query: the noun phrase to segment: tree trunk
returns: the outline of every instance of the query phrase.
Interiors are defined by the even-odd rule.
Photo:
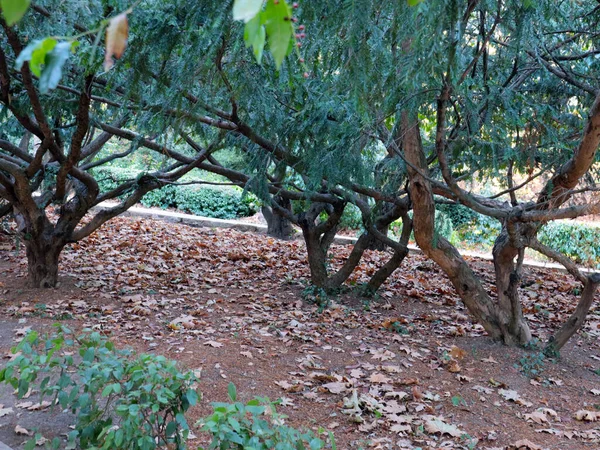
[[[277,212],[277,211],[267,206],[262,206],[261,211],[267,222],[268,228],[267,234],[278,239],[287,240],[292,237],[293,229],[291,221]],[[276,200],[281,207],[291,211],[291,200],[277,196]]]
[[[476,276],[463,259],[455,247],[444,238],[435,233],[435,207],[431,184],[428,178],[429,173],[421,142],[419,126],[416,118],[409,118],[405,111],[402,116],[404,136],[404,149],[409,177],[410,194],[413,206],[413,219],[414,233],[417,243],[426,256],[436,262],[449,278],[468,310],[484,328],[493,340],[504,339],[503,331],[499,325],[496,308],[491,299]]]
[[[308,228],[302,227],[307,253],[308,260],[311,276],[311,283],[315,286],[325,289],[327,286],[328,276],[326,264],[326,252],[323,251],[320,241],[320,236],[315,232],[314,228]]]
[[[581,327],[585,322],[586,317],[593,302],[596,291],[600,282],[600,273],[594,273],[587,278],[580,300],[574,312],[567,321],[555,335],[551,337],[544,351],[544,353],[550,356],[557,356],[559,351],[566,343]]]
[[[377,214],[382,216],[390,212],[394,207],[392,204],[384,202],[378,202],[378,206],[377,204],[376,207]],[[381,251],[386,250],[387,246],[381,239],[373,238],[368,248],[370,250],[374,250]],[[390,224],[386,223],[376,223],[375,226],[377,230],[382,234],[387,237],[388,236],[389,228]]]
[[[50,288],[56,286],[58,279],[58,265],[60,254],[64,246],[44,237],[40,237],[37,239],[29,239],[25,240],[26,254],[28,262],[28,275],[29,283],[35,288]]]
[[[518,344],[523,345],[531,340],[531,333],[527,323],[524,319],[518,290],[521,278],[520,271],[521,263],[514,264],[514,258],[519,257],[519,249],[511,244],[509,235],[505,228],[496,240],[493,250],[493,259],[495,270],[495,280],[497,289],[498,303],[498,316],[499,324],[502,329],[504,340],[507,344]]]

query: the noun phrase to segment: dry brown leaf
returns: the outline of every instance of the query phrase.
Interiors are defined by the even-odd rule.
[[[579,421],[594,422],[600,420],[600,411],[580,410],[574,414],[574,418]]]
[[[369,381],[373,383],[383,384],[386,383],[390,383],[392,380],[388,377],[378,372],[375,372],[369,377]]]
[[[445,423],[441,418],[433,416],[424,416],[424,428],[428,433],[433,434],[439,433],[441,435],[447,434],[453,437],[460,437],[465,433],[453,425]]]
[[[19,425],[17,425],[14,430],[15,433],[19,435],[25,435],[30,436],[32,433],[30,431]]]
[[[450,352],[449,352],[453,359],[454,358],[460,360],[464,359],[467,355],[467,351],[461,348],[454,345],[451,348]]]
[[[513,448],[517,450],[542,450],[542,447],[539,446],[526,439],[524,439],[516,442],[509,447],[511,449]]]
[[[322,387],[331,393],[335,394],[339,394],[346,391],[347,390],[346,383],[338,382],[333,382],[322,385]]]
[[[449,362],[447,366],[447,370],[452,373],[457,373],[461,371],[462,370],[460,366],[457,361],[453,360],[449,361]]]
[[[127,13],[122,13],[111,19],[106,31],[106,49],[104,65],[104,70],[107,71],[111,69],[114,65],[113,58],[118,59],[122,56],[127,45],[128,33],[128,26]]]

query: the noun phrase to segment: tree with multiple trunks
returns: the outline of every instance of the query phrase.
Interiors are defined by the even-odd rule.
[[[526,344],[532,338],[519,301],[519,289],[525,248],[531,248],[561,263],[584,285],[582,299],[571,320],[549,341],[548,352],[557,351],[582,322],[593,299],[598,276],[586,276],[566,258],[538,241],[537,232],[548,221],[594,213],[599,209],[592,172],[598,146],[598,39],[595,4],[557,5],[553,2],[481,1],[425,1],[412,8],[398,3],[382,4],[360,0],[344,2],[341,15],[329,4],[302,4],[296,16],[308,32],[308,38],[298,42],[310,69],[307,80],[300,65],[284,64],[278,73],[250,64],[250,55],[239,44],[240,36],[234,25],[223,30],[218,50],[196,56],[208,64],[189,83],[212,79],[216,84],[204,84],[205,93],[197,89],[194,98],[211,98],[211,102],[189,101],[212,119],[216,126],[230,131],[254,158],[246,171],[230,175],[258,194],[280,214],[299,225],[306,241],[313,284],[329,289],[338,287],[345,271],[362,253],[366,239],[385,239],[386,218],[376,213],[386,211],[394,220],[413,208],[415,239],[426,255],[438,263],[449,277],[470,312],[492,337],[508,344]],[[455,248],[435,230],[435,195],[501,221],[502,229],[494,249],[497,296],[489,294]],[[347,202],[361,207],[366,229],[340,273],[327,274],[326,259],[331,237]],[[487,197],[466,191],[464,182],[478,176],[504,180],[504,189]],[[277,196],[299,195],[310,202],[303,211],[294,211],[277,201]],[[225,174],[228,169],[216,159],[204,168]],[[589,194],[584,203],[573,207],[567,201],[585,192]],[[275,177],[268,171],[285,165],[287,180]],[[529,194],[535,181],[545,180],[535,198]],[[392,176],[374,176],[387,166]]]
[[[139,201],[146,192],[176,181],[206,159],[220,145],[221,133],[212,129],[202,138],[202,142],[212,142],[204,146],[197,144],[186,162],[173,161],[156,170],[126,181],[106,192],[101,192],[93,170],[117,158],[129,156],[144,146],[161,153],[165,142],[169,142],[175,134],[175,126],[155,125],[151,107],[136,111],[124,107],[125,98],[133,98],[149,104],[152,93],[135,84],[135,77],[127,70],[110,69],[112,55],[120,56],[127,32],[126,18],[118,13],[118,6],[125,10],[127,4],[108,6],[99,1],[89,3],[81,9],[78,2],[61,2],[60,6],[52,2],[37,2],[16,26],[7,16],[0,23],[3,33],[0,40],[0,197],[4,202],[1,208],[13,211],[20,237],[26,248],[30,283],[37,287],[51,287],[57,284],[59,256],[65,245],[82,240],[108,220],[120,214]],[[118,130],[133,126],[138,130],[152,129],[152,139],[135,138],[127,150],[106,154],[103,150],[113,137],[112,133],[101,129],[103,122]],[[98,41],[107,28],[107,46],[112,48],[102,69],[102,57],[97,58]],[[109,208],[93,209],[106,200],[118,200]],[[133,27],[131,33],[141,34],[144,30]],[[65,35],[35,40],[38,36]]]
[[[97,204],[103,197],[93,193],[93,184],[86,179],[81,149],[102,137],[115,136],[163,154],[180,171],[195,167],[223,176],[261,197],[267,214],[300,226],[305,240],[313,285],[331,292],[341,287],[373,243],[390,247],[394,254],[376,273],[368,287],[371,293],[403,262],[412,230],[417,244],[448,276],[471,314],[493,338],[508,344],[526,344],[532,337],[518,298],[526,247],[559,261],[584,285],[581,301],[570,319],[548,343],[548,352],[556,352],[581,325],[592,302],[600,277],[585,274],[564,256],[539,242],[537,232],[549,221],[599,212],[592,172],[599,142],[598,58],[597,5],[590,3],[562,5],[554,2],[429,0],[409,3],[348,0],[339,5],[328,2],[306,2],[293,11],[285,1],[248,2],[251,8],[235,14],[246,23],[231,21],[230,5],[199,1],[196,9],[164,1],[137,6],[131,20],[136,50],[128,53],[110,75],[70,70],[54,96],[65,96],[63,109],[42,121],[36,115],[36,84],[10,68],[1,86],[17,86],[30,113],[20,114],[5,95],[4,103],[21,127],[32,116],[29,132],[39,143],[31,161],[41,160],[49,170],[30,170],[17,182],[16,174],[33,164],[14,154],[23,138],[14,132],[3,148],[3,197],[22,215],[15,187],[27,184],[35,208],[59,202],[59,215]],[[435,203],[442,198],[498,220],[503,225],[493,250],[497,295],[490,294],[453,245],[436,232]],[[342,268],[332,274],[328,267],[328,251],[345,208],[351,203],[361,210],[364,230]],[[229,167],[214,145],[206,149],[198,144],[217,134],[246,158],[246,168]],[[78,120],[79,112],[95,108],[85,145],[76,142],[78,125],[59,134],[56,130]],[[478,177],[501,181],[502,189],[487,196],[467,191],[465,183]],[[58,168],[48,195],[35,194],[52,167]],[[386,236],[389,223],[402,218],[402,238],[397,241]],[[95,226],[85,225],[66,240],[82,237]],[[152,178],[156,186],[172,181],[166,173]],[[135,181],[137,195],[142,196],[145,177]],[[157,138],[171,130],[171,140],[158,144]],[[532,197],[531,188],[542,179],[542,187]],[[72,108],[73,95],[80,95],[78,110]],[[267,34],[271,54],[262,54]],[[44,13],[38,20],[51,18],[55,11]],[[583,204],[572,201],[586,192]],[[48,135],[38,127],[47,122]],[[112,153],[111,158],[126,157],[121,153]],[[5,26],[8,41],[12,28]]]

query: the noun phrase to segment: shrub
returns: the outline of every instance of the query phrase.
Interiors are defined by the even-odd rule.
[[[207,450],[234,450],[252,449],[257,450],[300,450],[304,449],[317,450],[324,448],[324,442],[309,431],[301,432],[282,423],[286,417],[276,412],[276,405],[267,398],[256,398],[245,403],[238,402],[235,386],[230,382],[228,392],[231,403],[212,403],[214,413],[201,421],[203,430],[212,435],[212,441]]]
[[[478,214],[469,208],[461,204],[449,204],[441,203],[436,205],[436,210],[444,213],[450,220],[452,224],[455,229],[471,224],[475,222]]]
[[[600,228],[582,223],[553,222],[547,224],[542,227],[538,235],[539,240],[546,245],[562,253],[571,258],[578,263],[597,267],[600,262],[600,249],[596,244],[600,238]]]
[[[255,197],[249,194],[244,194],[239,188],[227,188],[185,185],[181,186],[175,185],[169,185],[149,192],[142,198],[141,203],[146,207],[174,208],[185,212],[208,217],[226,219],[231,219],[253,215],[257,210]],[[134,179],[140,174],[132,170],[113,167],[106,167],[94,169],[94,175],[98,181],[101,192],[112,190],[125,180]]]
[[[131,352],[115,349],[112,343],[95,332],[87,332],[75,338],[66,327],[59,326],[57,334],[42,340],[36,332],[30,332],[13,352],[16,356],[0,371],[0,381],[12,384],[21,399],[35,382],[42,398],[50,396],[53,404],[58,403],[62,409],[69,409],[76,417],[75,429],[68,435],[69,445],[65,448],[75,448],[77,443],[80,448],[113,450],[128,449],[151,450],[168,446],[183,450],[189,429],[184,414],[186,410],[197,402],[198,396],[193,387],[197,379],[192,372],[181,373],[175,363],[161,356],[147,355],[131,358]],[[57,437],[52,444],[55,449],[62,445]]]
[[[139,172],[138,171],[124,168],[114,167],[100,167],[98,168],[92,169],[92,173],[98,184],[101,193],[109,192],[117,187],[125,181],[135,179]]]
[[[436,234],[445,238],[449,240],[453,239],[454,230],[451,219],[444,213],[436,210],[435,217],[435,221],[434,225]],[[391,230],[394,235],[399,238],[401,236],[402,228],[402,219],[399,219],[391,224]],[[414,213],[411,211],[407,214],[412,218]],[[414,231],[409,238],[414,241]]]
[[[471,245],[477,245],[483,247],[492,247],[501,230],[501,226],[499,220],[476,213],[475,220],[469,224],[465,224],[457,229],[457,236],[459,240]]]
[[[345,208],[341,217],[339,226],[343,229],[354,230],[359,230],[363,228],[362,214],[359,208],[355,204],[348,203]]]

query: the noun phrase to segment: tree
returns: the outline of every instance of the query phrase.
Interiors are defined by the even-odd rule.
[[[108,220],[118,215],[140,200],[146,192],[173,182],[203,162],[217,146],[218,139],[211,145],[202,148],[185,163],[177,162],[123,183],[109,192],[101,192],[92,170],[116,158],[119,154],[101,158],[97,156],[114,135],[99,128],[98,122],[107,121],[116,129],[123,130],[126,125],[134,123],[139,130],[144,129],[144,119],[122,105],[125,97],[139,94],[123,89],[124,78],[115,71],[98,76],[99,62],[94,59],[95,47],[93,40],[80,39],[81,48],[72,62],[63,68],[73,46],[71,41],[51,38],[32,43],[24,49],[23,40],[33,30],[51,30],[69,34],[73,29],[92,28],[102,9],[101,1],[89,4],[96,14],[78,10],[72,2],[63,2],[59,10],[49,11],[38,5],[15,27],[0,19],[4,33],[0,41],[0,102],[2,110],[0,141],[0,196],[13,210],[20,235],[25,243],[30,283],[37,287],[53,287],[57,282],[59,257],[64,246],[86,237]],[[135,147],[148,146],[159,152],[163,147],[156,139],[167,139],[172,132],[167,126],[159,130],[153,128],[153,140],[138,137]],[[117,205],[97,212],[92,208],[111,198],[120,201]],[[99,91],[104,93],[102,106],[95,104]],[[60,15],[63,11],[70,20],[63,22]],[[24,64],[22,59],[31,59],[31,64]],[[112,84],[119,87],[108,89]]]

